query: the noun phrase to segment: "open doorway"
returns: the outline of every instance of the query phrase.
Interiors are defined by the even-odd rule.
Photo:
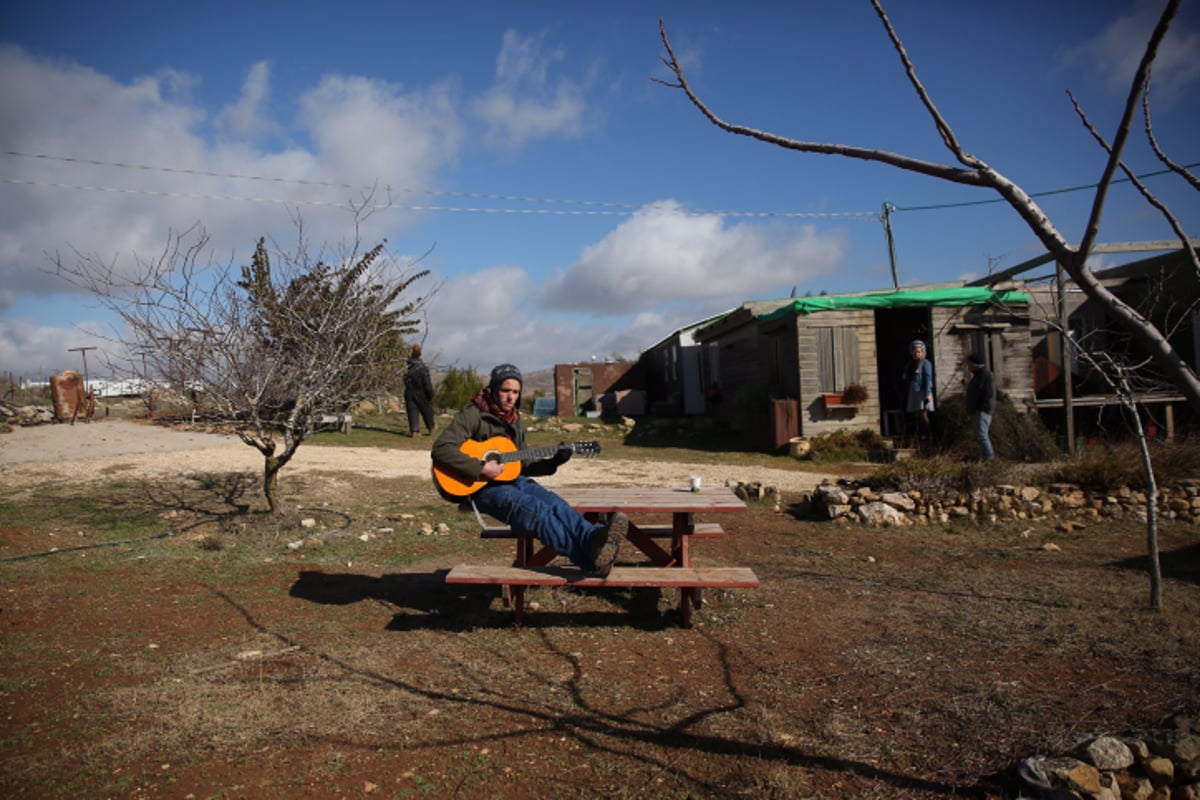
[[[599,412],[594,396],[593,387],[593,371],[589,368],[573,368],[574,416],[585,416],[590,412]]]
[[[905,391],[902,381],[902,374],[905,366],[910,359],[910,345],[913,340],[919,339],[925,342],[927,358],[933,361],[935,344],[932,340],[932,325],[930,308],[910,306],[908,307],[877,309],[875,313],[876,354],[879,382],[878,391],[881,413],[881,434],[890,437],[901,437],[905,435],[908,424],[905,411]]]

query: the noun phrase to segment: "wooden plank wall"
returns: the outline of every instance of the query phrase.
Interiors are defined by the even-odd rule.
[[[875,341],[874,312],[869,310],[850,310],[846,311],[824,311],[817,314],[798,317],[796,333],[800,376],[801,436],[812,437],[843,429],[880,429],[880,405],[878,395],[878,370]],[[857,349],[859,380],[868,390],[869,397],[857,410],[849,409],[827,410],[823,401],[819,377],[817,329],[847,327],[855,329]]]

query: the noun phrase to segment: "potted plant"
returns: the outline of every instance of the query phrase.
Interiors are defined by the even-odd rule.
[[[860,405],[868,399],[869,395],[865,386],[859,383],[849,383],[844,389],[842,395],[842,403],[855,406]]]

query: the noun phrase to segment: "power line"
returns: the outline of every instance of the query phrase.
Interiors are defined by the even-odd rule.
[[[562,210],[547,208],[520,209],[516,208],[406,204],[388,202],[380,205],[380,209],[433,212],[543,215],[560,216],[628,216],[644,206],[637,204],[505,194],[462,192],[415,187],[399,187],[394,191],[412,194],[552,205],[573,205],[615,210]],[[234,173],[92,159],[8,150],[3,153],[9,156],[143,171],[361,191],[370,192],[380,187],[339,182]],[[65,189],[193,199],[222,200],[300,206],[349,207],[350,203],[315,200],[284,200],[251,196],[159,191],[0,178],[3,183]],[[684,213],[744,218],[843,219],[875,220],[879,215],[874,211],[851,212],[765,212],[691,208]],[[982,200],[912,206],[891,205],[891,211],[915,211],[940,210],[1006,203],[1006,198],[991,198]],[[1099,185],[1093,183],[1029,193],[1031,198],[1044,197],[1094,189]],[[1170,168],[1139,174],[1139,180],[1171,173]],[[1111,183],[1129,183],[1130,178],[1116,178]],[[1183,165],[1186,170],[1200,166],[1200,162]],[[394,188],[386,185],[383,189],[390,193]]]
[[[0,183],[72,190],[179,198],[236,201],[294,206],[351,207],[347,201],[300,200],[184,192],[175,192],[103,186],[91,186],[0,177]],[[377,205],[377,210],[529,215],[623,217],[632,215],[635,211],[581,209],[527,208],[401,204],[389,202]],[[835,218],[874,220],[877,212],[762,212],[689,209],[682,213],[689,215],[709,214],[723,217],[824,219]]]
[[[914,211],[937,210],[1002,203],[1009,202],[1004,198],[992,198],[984,200],[916,206],[893,206],[892,211]],[[1098,183],[1083,185],[1075,186],[1029,193],[1030,198],[1043,197],[1064,194],[1098,188]],[[1154,177],[1174,172],[1170,169],[1162,169],[1137,175],[1139,179]],[[1128,177],[1113,179],[1112,184],[1131,182]],[[1191,169],[1200,166],[1200,162],[1183,165],[1183,169]]]
[[[628,216],[643,206],[638,204],[471,192],[461,192],[423,188],[401,187],[394,191],[410,194],[554,205],[569,205],[621,210],[603,211],[567,211],[552,209],[525,209],[402,204],[392,203],[380,204],[385,209],[471,213],[494,213],[575,216]],[[339,182],[254,175],[101,160],[8,150],[3,153],[9,156],[124,169],[338,189],[346,189],[369,192],[380,187]],[[257,197],[168,192],[0,178],[0,182],[54,188],[198,199],[228,200],[288,205],[349,206],[347,202],[285,200]],[[691,214],[711,214],[725,217],[822,219],[826,218],[875,219],[875,212],[767,212],[701,209],[687,211]],[[393,192],[393,187],[385,186],[384,191]]]
[[[340,182],[219,172],[206,170],[98,160],[38,153],[28,153],[17,151],[5,151],[5,155],[19,157],[125,169],[252,181],[366,191],[372,191],[378,187]],[[561,199],[515,195],[462,192],[424,188],[396,187],[395,191],[413,194],[425,194],[435,196],[466,197],[477,199],[489,199],[519,202],[580,205],[636,209],[637,205],[596,201]],[[393,187],[383,187],[390,191]]]

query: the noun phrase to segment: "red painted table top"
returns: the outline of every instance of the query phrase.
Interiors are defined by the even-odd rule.
[[[685,488],[593,488],[564,487],[555,490],[568,504],[582,513],[601,512],[647,513],[654,512],[678,514],[685,513],[736,512],[748,510],[746,504],[727,487],[706,487],[695,493]]]

